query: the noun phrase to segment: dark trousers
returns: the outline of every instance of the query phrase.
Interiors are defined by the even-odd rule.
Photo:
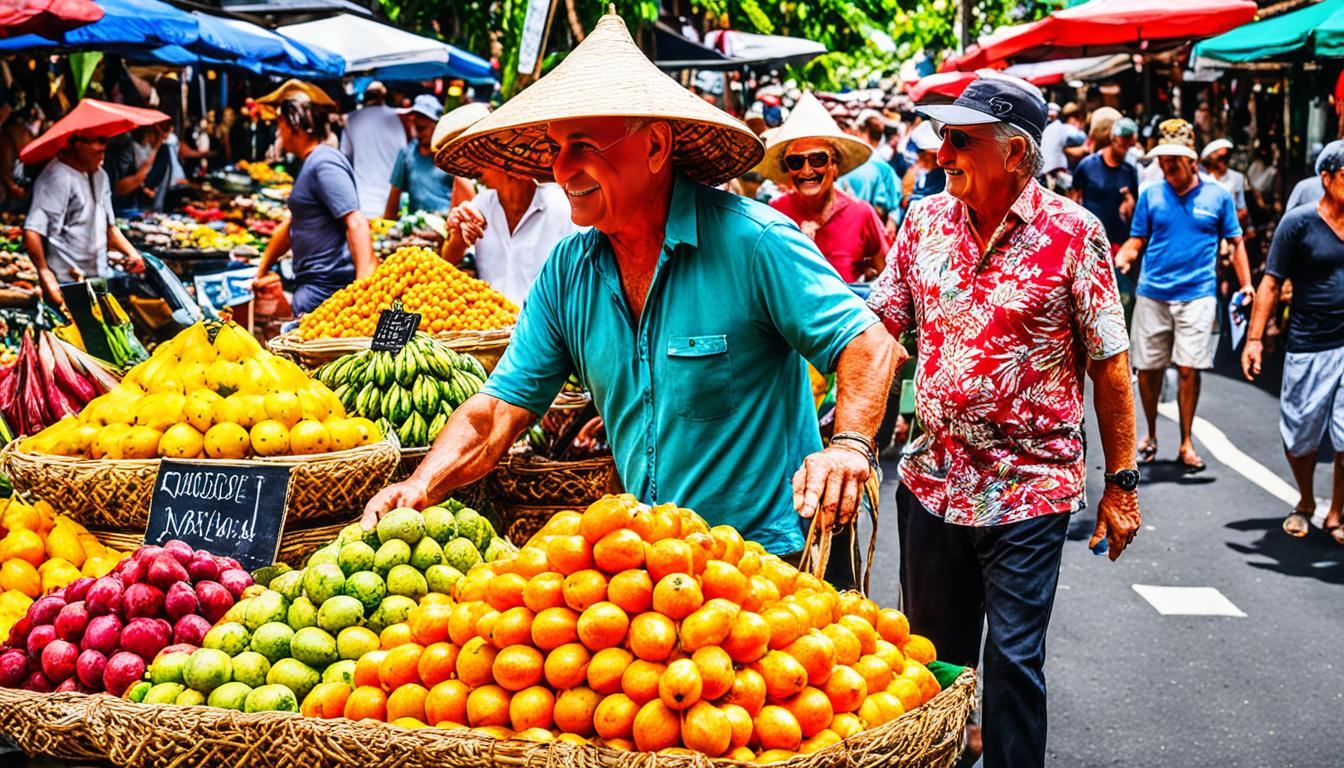
[[[1044,765],[1047,726],[1046,689],[1043,671],[1046,635],[1070,516],[1061,513],[1001,526],[975,527],[948,524],[924,508],[903,485],[897,491],[897,504],[905,519],[902,546],[906,612],[914,631],[931,638],[941,660],[960,665],[977,666],[981,656],[981,640],[986,621],[982,726],[984,768],[1027,768]]]

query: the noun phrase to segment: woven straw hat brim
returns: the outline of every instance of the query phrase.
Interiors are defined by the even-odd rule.
[[[338,105],[321,89],[311,83],[291,78],[271,92],[255,100],[256,103],[274,107],[279,105],[283,101],[297,94],[301,93],[307,96],[313,103],[323,107],[334,108]]]
[[[806,138],[820,138],[830,141],[839,154],[837,177],[848,173],[864,163],[871,157],[873,150],[867,143],[842,131],[819,101],[808,91],[802,95],[792,110],[788,119],[771,134],[762,160],[755,170],[779,183],[787,183],[790,177],[783,163],[784,156],[792,142]]]
[[[484,167],[493,167],[515,175],[551,181],[555,149],[546,135],[546,126],[553,121],[583,118],[624,117],[669,121],[674,131],[673,165],[693,180],[715,186],[745,173],[758,163],[764,151],[761,142],[745,124],[699,98],[662,72],[636,46],[619,15],[604,15],[591,33],[555,69],[452,140],[447,141],[436,155],[436,163],[447,172],[476,177]]]
[[[435,153],[435,162],[441,166],[440,156],[445,145],[453,138],[457,136],[490,113],[489,105],[481,102],[473,102],[456,108],[439,118],[432,138],[431,145]]]

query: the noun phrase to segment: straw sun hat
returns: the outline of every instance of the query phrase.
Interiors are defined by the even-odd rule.
[[[490,111],[488,104],[481,102],[472,102],[458,107],[445,114],[439,119],[433,134],[431,146],[436,156],[436,163],[443,165],[440,154],[450,140],[456,137],[480,120],[489,115]]]
[[[620,17],[610,13],[601,18],[592,32],[556,68],[453,139],[436,152],[435,162],[441,169],[461,175],[478,176],[483,167],[494,167],[513,174],[551,181],[554,147],[546,135],[547,123],[558,120],[599,117],[643,117],[670,122],[674,131],[673,166],[698,182],[714,186],[742,174],[758,163],[763,151],[761,142],[746,125],[696,96],[661,71],[638,49]]]
[[[844,175],[866,162],[872,154],[872,149],[867,143],[842,131],[824,107],[810,91],[801,95],[786,121],[770,135],[764,157],[756,170],[777,182],[785,182],[790,178],[783,164],[784,156],[792,142],[806,138],[819,138],[828,140],[836,149],[839,156],[836,160],[838,167],[837,176]]]

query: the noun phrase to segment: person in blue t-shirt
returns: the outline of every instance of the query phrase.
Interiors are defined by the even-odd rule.
[[[1191,442],[1191,427],[1199,395],[1201,369],[1212,368],[1217,307],[1216,265],[1220,238],[1228,241],[1233,250],[1232,264],[1246,301],[1254,297],[1247,255],[1232,196],[1219,185],[1202,181],[1197,171],[1193,127],[1182,119],[1170,119],[1159,125],[1160,141],[1147,155],[1158,159],[1165,181],[1145,188],[1137,200],[1129,237],[1116,256],[1117,267],[1126,274],[1143,249],[1145,258],[1136,289],[1137,296],[1131,328],[1131,362],[1138,371],[1138,384],[1149,433],[1137,447],[1139,464],[1153,461],[1157,451],[1154,423],[1165,369],[1173,362],[1179,371],[1180,461],[1190,474],[1206,468]]]
[[[433,132],[443,111],[442,105],[433,95],[423,94],[416,97],[411,108],[399,111],[412,117],[415,138],[400,150],[393,164],[390,181],[391,186],[383,215],[387,219],[398,219],[402,193],[408,193],[408,211],[413,213],[421,211],[444,214],[459,204],[474,198],[474,189],[468,181],[445,172],[435,165],[432,144]]]

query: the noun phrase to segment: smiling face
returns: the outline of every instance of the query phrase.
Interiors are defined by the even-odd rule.
[[[1183,190],[1188,186],[1194,175],[1194,161],[1187,157],[1181,156],[1159,156],[1158,161],[1167,182],[1176,190]]]
[[[830,194],[839,169],[835,163],[836,153],[831,142],[820,138],[803,138],[790,143],[783,156],[784,161],[792,155],[807,158],[800,169],[795,170],[785,162],[784,166],[793,187],[801,196],[812,197]],[[827,162],[820,168],[813,167],[812,159],[818,153],[826,153],[828,157]]]
[[[1016,182],[1015,170],[1025,157],[1025,137],[1016,137],[1010,141],[1010,150],[1006,155],[1000,147],[992,124],[962,126],[944,126],[943,143],[938,152],[938,163],[946,172],[946,192],[966,202],[973,210],[999,194],[1005,186]],[[957,132],[964,140],[957,136],[952,132]],[[955,143],[964,143],[962,148]]]
[[[579,226],[592,226],[607,234],[621,231],[624,225],[639,218],[634,214],[652,198],[656,187],[670,183],[671,126],[665,122],[655,122],[631,130],[626,118],[604,117],[554,121],[547,126],[547,136],[555,144],[555,157],[552,170],[555,180],[566,193],[570,203],[572,220]]]

